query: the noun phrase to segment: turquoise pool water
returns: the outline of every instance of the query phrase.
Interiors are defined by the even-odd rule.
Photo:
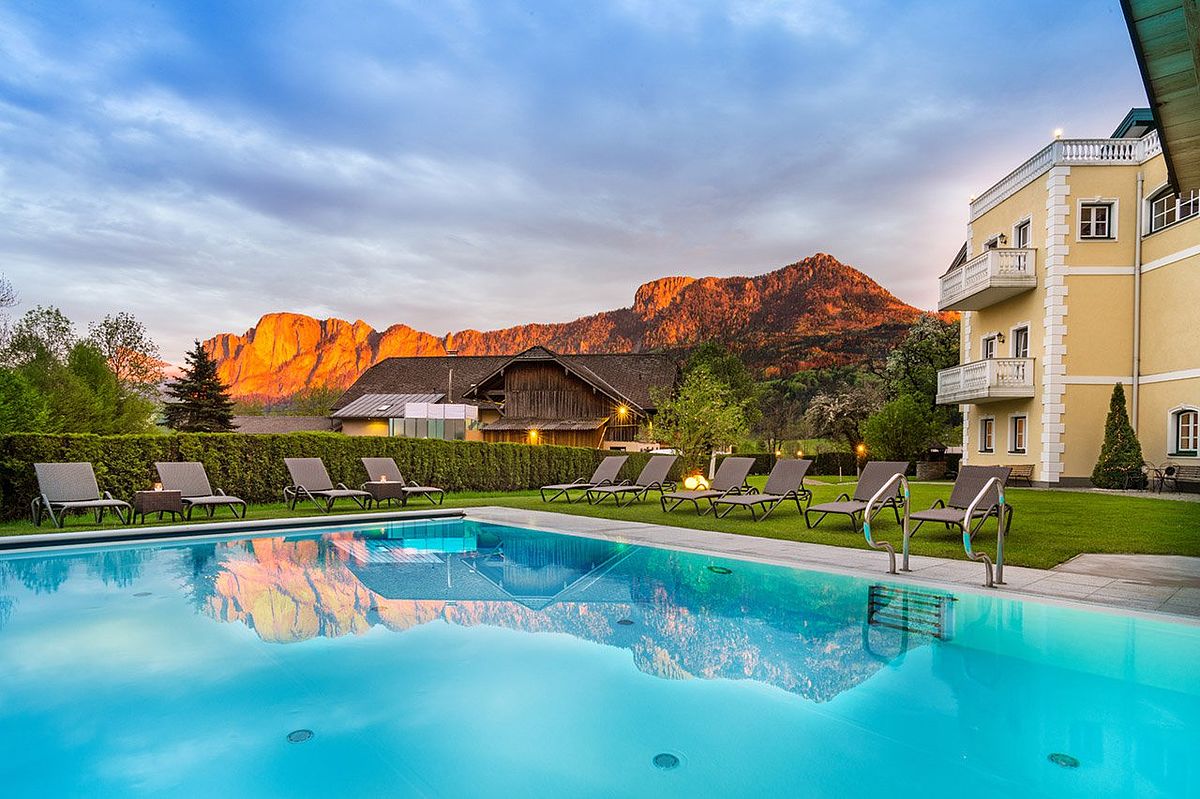
[[[0,797],[113,796],[750,797],[1200,797],[1200,627],[976,595],[910,591],[861,579],[461,521],[392,524],[189,544],[156,543],[0,557]]]

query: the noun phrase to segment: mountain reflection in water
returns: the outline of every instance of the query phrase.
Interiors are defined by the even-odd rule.
[[[730,575],[708,571],[706,559],[697,555],[462,521],[397,524],[303,540],[266,538],[216,545],[202,563],[192,569],[192,593],[202,611],[222,621],[244,623],[266,642],[285,643],[358,634],[378,625],[396,632],[433,622],[557,633],[629,650],[639,670],[665,679],[752,679],[819,701],[826,701],[871,676],[890,659],[930,639],[866,625],[866,586],[823,579],[822,575],[748,563],[737,564]]]

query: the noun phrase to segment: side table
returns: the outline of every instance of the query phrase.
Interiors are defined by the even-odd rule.
[[[182,518],[183,514],[182,495],[180,491],[162,490],[145,490],[135,492],[133,499],[133,522],[137,523],[139,515],[144,523],[147,514],[156,513],[161,521],[164,513],[170,513],[173,522],[177,514]]]
[[[381,505],[386,502],[390,508],[392,500],[399,500],[402,506],[407,504],[407,496],[405,483],[398,481],[370,481],[362,484],[362,489],[370,493],[375,503]]]

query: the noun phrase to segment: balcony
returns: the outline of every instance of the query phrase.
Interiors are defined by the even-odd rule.
[[[940,278],[939,310],[972,311],[987,307],[1016,295],[1037,288],[1035,249],[997,248],[987,250]]]
[[[980,403],[1017,398],[1032,398],[1034,394],[1034,360],[1029,358],[992,358],[938,371],[937,403],[944,404]]]

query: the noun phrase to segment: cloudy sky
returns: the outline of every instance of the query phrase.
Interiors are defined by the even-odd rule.
[[[556,320],[629,304],[637,284],[659,276],[758,274],[821,250],[853,264],[914,305],[935,304],[936,278],[964,238],[967,200],[1029,156],[1061,126],[1068,136],[1102,136],[1145,97],[1117,0],[908,2],[805,0],[613,0],[606,2],[472,0],[229,2],[9,1],[0,4],[0,269],[17,285],[24,307],[53,302],[81,324],[116,310],[131,310],[146,322],[171,361],[196,337],[247,329],[264,312],[284,310],[364,320],[378,327],[401,321],[432,331]]]

